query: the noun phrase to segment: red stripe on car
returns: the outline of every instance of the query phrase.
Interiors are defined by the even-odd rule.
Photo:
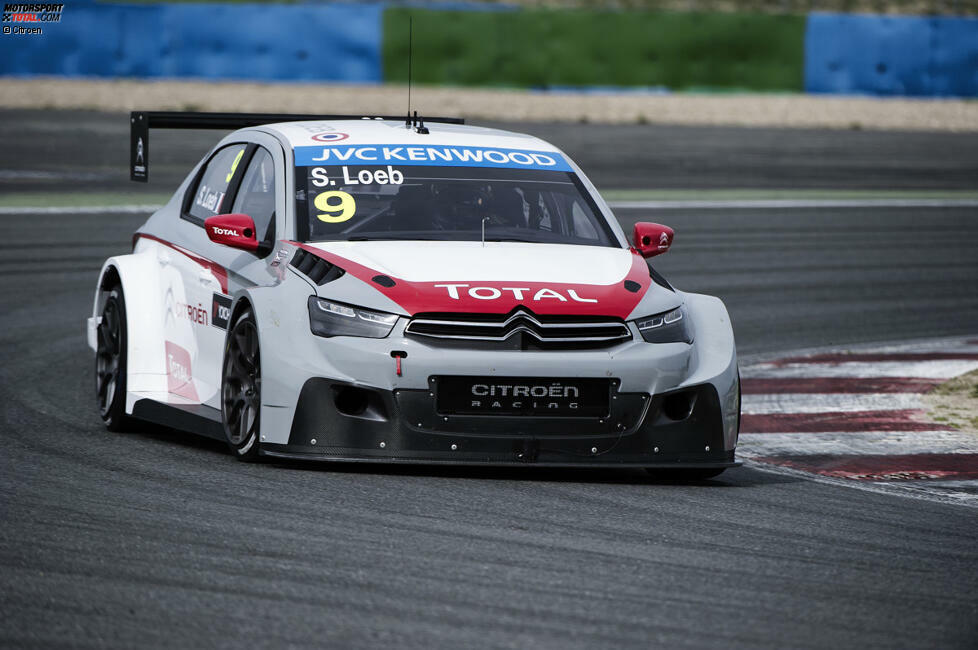
[[[154,241],[170,248],[182,254],[201,266],[210,270],[220,284],[222,293],[228,294],[228,273],[225,267],[207,259],[199,256],[179,246],[155,236],[144,233],[137,233],[134,237],[134,243],[139,238],[144,238]]]
[[[399,305],[411,315],[424,312],[474,313],[508,313],[521,304],[534,313],[544,315],[585,315],[617,317],[623,319],[629,316],[652,284],[647,264],[641,256],[633,253],[631,269],[625,278],[609,285],[528,282],[471,281],[413,282],[394,277],[394,286],[385,286],[373,281],[379,272],[338,255],[298,242],[287,242],[342,268],[348,273],[369,284]],[[635,293],[624,288],[625,281],[635,282],[639,286]]]

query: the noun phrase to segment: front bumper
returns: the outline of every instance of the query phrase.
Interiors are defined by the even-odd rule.
[[[405,335],[402,321],[385,340],[347,337],[322,338],[309,334],[304,302],[279,300],[268,292],[251,294],[259,324],[262,358],[261,449],[267,456],[400,463],[507,464],[529,463],[567,466],[732,467],[738,432],[739,391],[736,350],[726,309],[716,297],[683,294],[696,336],[694,343],[648,344],[639,335],[613,348],[558,351],[504,351],[485,349],[450,349]],[[430,380],[441,376],[573,378],[604,378],[616,381],[610,416],[605,423],[593,419],[489,416],[472,417],[439,415],[435,410]],[[351,386],[370,393],[369,406],[360,414],[346,415],[336,410],[334,391]],[[667,395],[692,389],[698,393],[689,417],[669,420],[661,410]],[[405,357],[401,374],[397,374],[394,355]]]
[[[262,444],[262,454],[271,457],[318,460],[390,462],[397,463],[567,466],[720,468],[737,466],[733,449],[724,449],[724,420],[719,396],[714,385],[707,383],[655,395],[614,390],[610,418],[563,418],[487,416],[446,416],[436,413],[434,391],[401,389],[389,390],[371,389],[319,378],[308,379],[301,390],[287,444]]]

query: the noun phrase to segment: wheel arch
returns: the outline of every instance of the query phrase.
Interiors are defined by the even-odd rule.
[[[166,391],[166,373],[163,337],[164,310],[158,295],[158,264],[154,256],[142,253],[110,257],[103,265],[99,275],[93,302],[92,316],[88,321],[88,344],[94,351],[96,331],[101,312],[110,291],[117,286],[121,287],[126,310],[127,356],[127,397],[126,412],[131,414],[134,401],[133,391],[149,392]]]
[[[270,442],[282,442],[287,440],[292,416],[298,397],[298,387],[307,377],[295,377],[295,361],[307,341],[298,337],[313,338],[309,325],[308,298],[316,293],[314,287],[296,274],[285,273],[281,284],[250,287],[235,293],[232,311],[232,323],[244,309],[251,307],[258,332],[261,358],[262,386],[261,428],[263,441],[267,435]]]
[[[252,301],[248,294],[244,293],[235,300],[232,310],[231,317],[228,323],[228,331],[230,331],[231,326],[240,316],[244,311],[250,309],[254,311]]]

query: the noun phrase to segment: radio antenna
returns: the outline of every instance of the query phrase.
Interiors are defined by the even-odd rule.
[[[408,128],[412,126],[411,117],[411,96],[412,76],[413,34],[413,16],[409,16],[409,45],[408,68],[408,91],[407,95],[408,99],[407,106],[407,111],[405,125]]]

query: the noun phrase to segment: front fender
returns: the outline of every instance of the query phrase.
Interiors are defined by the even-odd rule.
[[[312,337],[309,324],[308,297],[316,294],[315,287],[295,273],[286,272],[281,282],[276,285],[243,289],[234,294],[233,313],[237,314],[246,301],[251,306],[258,328],[262,372],[260,429],[263,442],[287,442],[297,395],[294,378],[283,372],[282,367],[293,368],[297,356],[302,355],[302,349]]]
[[[684,293],[685,302],[694,330],[693,352],[690,361],[690,372],[683,386],[709,382],[713,384],[720,398],[724,421],[724,441],[726,449],[733,449],[736,445],[739,428],[739,399],[740,391],[736,347],[730,318],[725,306],[719,298],[706,295]]]

